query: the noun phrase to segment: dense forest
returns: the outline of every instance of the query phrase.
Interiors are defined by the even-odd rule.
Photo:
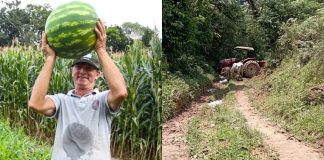
[[[180,71],[185,74],[189,74],[196,69],[197,66],[203,67],[207,65],[215,69],[217,63],[220,59],[234,57],[241,59],[245,56],[233,50],[235,46],[249,46],[255,48],[255,54],[258,59],[266,59],[277,62],[281,60],[285,53],[276,52],[276,47],[279,37],[283,34],[282,27],[294,21],[299,22],[312,15],[323,5],[320,0],[301,0],[297,1],[285,0],[280,0],[276,1],[270,0],[232,0],[224,1],[202,0],[204,1],[191,0],[177,1],[167,0],[163,2],[163,49],[171,72]]]

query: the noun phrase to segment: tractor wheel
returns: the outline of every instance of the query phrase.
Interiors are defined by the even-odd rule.
[[[260,70],[260,66],[259,65],[256,61],[250,60],[251,61],[246,61],[248,62],[244,63],[243,68],[243,72],[244,76],[250,78],[257,75],[258,74]]]

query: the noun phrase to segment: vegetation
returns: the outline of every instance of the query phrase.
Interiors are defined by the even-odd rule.
[[[22,129],[13,130],[13,129],[9,127],[9,121],[5,122],[1,118],[0,123],[0,159],[22,159],[39,160],[37,159],[49,160],[51,156],[50,157],[50,153],[51,147],[45,144],[39,144],[34,140],[30,139],[29,137],[25,135]]]
[[[255,101],[255,105],[264,113],[289,131],[302,139],[313,143],[323,140],[324,136],[324,116],[323,106],[324,102],[322,98],[316,94],[316,87],[319,91],[324,83],[324,67],[323,63],[324,59],[323,52],[323,22],[324,12],[320,9],[315,16],[308,17],[305,21],[284,27],[285,34],[282,35],[278,41],[279,42],[278,49],[281,53],[285,52],[286,54],[282,61],[281,65],[273,71],[273,73],[257,84],[255,89],[260,91],[259,95],[265,95],[264,101],[260,102]]]
[[[268,150],[263,143],[262,136],[255,131],[250,130],[247,125],[245,120],[241,114],[237,111],[230,109],[236,102],[234,97],[233,90],[224,97],[224,103],[220,106],[213,108],[207,105],[205,105],[201,112],[196,116],[192,118],[189,124],[187,137],[190,147],[190,155],[195,158],[200,159],[259,159],[260,153],[255,154],[258,149],[258,152],[264,152],[262,156],[267,157],[266,159],[269,159],[271,155]],[[228,88],[224,88],[224,91],[229,89]]]
[[[120,52],[126,50],[127,45],[133,44],[133,40],[126,36],[123,32],[122,28],[118,26],[114,26],[112,27],[108,27],[106,31],[108,36],[107,39],[107,47],[113,51],[114,52]]]
[[[204,88],[198,89],[194,92],[190,89],[192,85],[186,82],[186,78],[201,68],[203,73],[210,73],[209,68],[216,69],[216,65],[220,59],[236,57],[241,60],[245,56],[233,50],[234,47],[240,45],[254,47],[257,60],[267,60],[268,67],[263,76],[255,78],[250,81],[250,87],[256,86],[250,99],[255,101],[254,105],[279,124],[298,137],[309,142],[323,142],[324,125],[323,108],[323,97],[317,95],[323,92],[324,69],[322,63],[324,59],[323,53],[323,0],[281,0],[275,1],[271,0],[223,1],[214,1],[208,0],[204,1],[186,0],[181,2],[166,0],[163,4],[163,48],[168,64],[168,78],[163,83],[163,120],[167,120],[180,108],[184,107],[193,99],[189,98],[199,95]],[[251,131],[247,130],[243,120],[239,120],[237,113],[230,110],[225,105],[215,109],[213,114],[210,108],[205,108],[199,116],[192,119],[189,126],[188,139],[191,146],[190,154],[193,158],[204,159],[225,159],[229,157],[233,159],[250,159],[259,158],[252,155],[253,148],[262,146],[261,138],[249,139],[250,135],[258,135]],[[208,83],[197,80],[193,78],[193,84],[199,84]],[[218,136],[225,131],[231,131],[226,134],[224,139]],[[245,146],[241,148],[234,146]],[[224,93],[221,97],[229,93]]]
[[[162,95],[162,121],[164,122],[183,110],[184,106],[188,105],[191,101],[203,94],[203,91],[209,87],[210,87],[211,82],[214,78],[212,73],[204,73],[201,69],[201,73],[199,74],[189,76],[185,76],[177,74],[169,74],[167,79],[163,80]]]
[[[21,8],[20,3],[21,5],[21,0],[7,1],[0,1],[0,2],[4,7],[0,7],[0,45],[1,47],[12,45],[12,40],[17,39],[21,45],[23,45],[35,47],[39,44],[42,32],[45,28],[45,23],[47,18],[53,9],[50,6],[46,4],[42,6],[40,5],[28,4],[25,8]],[[108,48],[115,52],[117,51],[124,52],[127,50],[126,45],[132,45],[134,39],[136,38],[142,40],[146,47],[150,47],[149,43],[153,37],[157,35],[157,31],[141,25],[137,23],[125,22],[122,26],[109,26],[106,30],[109,35],[107,40],[107,44]],[[132,36],[136,33],[136,37]]]
[[[38,5],[34,5],[30,4],[24,9],[19,8],[21,2],[17,0],[9,2],[5,2],[1,1],[1,3],[7,6],[0,8],[0,46],[5,46],[10,45],[13,39],[17,39],[21,44],[30,45],[34,46],[40,42],[40,37],[45,25],[46,20],[50,13],[52,9],[47,5],[42,6]]]
[[[136,23],[125,22],[122,26],[111,26],[106,29],[108,34],[107,47],[110,52],[119,52],[111,55],[121,69],[122,73],[126,79],[129,95],[128,99],[122,105],[121,113],[114,120],[112,124],[111,147],[114,154],[121,157],[129,157],[133,159],[161,159],[161,138],[162,70],[164,66],[162,52],[162,44],[161,40],[157,38],[157,31]],[[6,90],[6,94],[0,93],[0,115],[10,122],[10,126],[22,128],[22,131],[33,137],[39,141],[53,143],[56,123],[54,119],[48,119],[41,115],[35,113],[28,109],[27,104],[30,94],[32,86],[44,62],[39,46],[42,31],[44,31],[45,22],[52,10],[49,5],[29,5],[25,8],[20,7],[21,0],[15,0],[10,2],[1,0],[0,17],[0,91]],[[73,88],[70,68],[71,60],[67,59],[58,58],[50,82],[49,94],[64,93]],[[107,89],[104,78],[102,75],[96,85],[100,90]],[[138,34],[135,40],[131,33]],[[24,151],[19,149],[17,152]]]
[[[250,0],[245,3],[240,3],[236,0],[222,1],[213,1],[209,0],[203,1],[187,0],[179,2],[168,0],[163,2],[163,50],[166,55],[170,72],[180,71],[187,76],[197,65],[202,67],[207,64],[215,68],[220,59],[235,57],[240,59],[244,58],[241,54],[234,51],[233,48],[239,45],[254,47],[257,58],[262,59],[266,58],[270,60],[281,58],[278,52],[275,51],[278,38],[284,34],[281,30],[282,25],[290,21],[302,21],[306,18],[313,15],[317,9],[323,7],[321,1],[309,0],[280,0],[276,1],[270,0],[264,0],[260,1]]]
[[[126,80],[129,94],[128,98],[122,105],[121,114],[112,122],[112,148],[114,153],[121,157],[126,156],[135,159],[157,159],[161,158],[161,98],[162,55],[161,42],[157,37],[152,39],[151,48],[144,48],[141,42],[134,43],[122,57],[114,56],[117,64],[118,64]],[[17,127],[22,127],[29,135],[33,135],[39,140],[44,140],[48,136],[50,140],[54,140],[55,126],[55,121],[33,112],[26,107],[32,86],[44,62],[42,54],[39,50],[31,47],[18,46],[14,47],[2,48],[0,56],[0,65],[2,63],[0,85],[1,89],[6,89],[6,94],[0,94],[1,105],[0,110],[0,115],[10,120],[12,126]],[[50,83],[49,94],[64,93],[73,88],[73,86],[70,69],[71,60],[59,58],[56,64]],[[107,88],[105,84],[103,75],[97,84],[98,88],[103,89]]]
[[[126,157],[130,157],[133,159],[160,159],[162,156],[161,134],[162,130],[161,114],[162,92],[162,44],[156,36],[151,42],[151,48],[147,49],[143,48],[143,44],[138,41],[134,43],[133,47],[130,47],[128,53],[121,57],[118,63],[121,69],[126,81],[129,94],[127,100],[123,103],[123,107],[121,113],[113,125],[112,129],[114,132],[112,136],[113,143],[112,146],[112,150],[120,155],[120,157],[123,157],[126,151]]]

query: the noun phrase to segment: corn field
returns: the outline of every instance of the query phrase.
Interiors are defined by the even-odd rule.
[[[128,89],[129,96],[122,104],[120,113],[114,120],[112,124],[111,147],[113,155],[118,156],[123,159],[127,157],[131,159],[162,159],[162,151],[161,136],[162,128],[161,124],[162,92],[162,45],[159,39],[156,37],[152,39],[150,48],[144,48],[141,42],[135,42],[133,46],[129,46],[128,50],[121,56],[112,56],[124,76]],[[44,63],[44,57],[39,48],[34,48],[22,46],[0,48],[0,91],[0,116],[10,121],[12,127],[21,127],[28,135],[32,136],[41,141],[45,141],[53,143],[56,124],[55,120],[47,118],[28,109],[27,103],[31,92],[31,89]],[[70,65],[72,61],[67,59],[58,58],[51,78],[48,94],[65,93],[73,88]],[[101,90],[107,89],[103,76],[97,82],[96,86]]]

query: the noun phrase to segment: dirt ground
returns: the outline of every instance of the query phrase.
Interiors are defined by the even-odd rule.
[[[202,96],[198,101],[194,102],[192,102],[188,108],[179,115],[163,124],[162,135],[162,159],[167,160],[186,160],[190,159],[188,153],[188,148],[187,143],[186,145],[185,135],[187,131],[187,127],[189,120],[201,110],[202,106],[202,104],[207,102],[207,100],[208,96]]]
[[[249,127],[256,130],[261,133],[264,137],[265,142],[273,149],[277,152],[280,160],[317,160],[324,159],[324,157],[320,157],[319,151],[311,147],[296,139],[291,135],[284,130],[275,125],[271,122],[265,118],[258,116],[256,112],[255,108],[251,107],[249,103],[248,98],[242,89],[244,87],[238,87],[243,85],[242,81],[237,83],[238,88],[236,91],[235,96],[238,102],[238,104],[234,107],[242,113],[247,120]]]
[[[296,139],[291,135],[284,130],[275,125],[266,119],[256,114],[256,109],[250,106],[248,98],[245,94],[243,90],[243,82],[236,82],[237,89],[235,95],[238,103],[233,107],[241,112],[247,120],[249,127],[256,130],[261,133],[264,137],[264,141],[269,145],[271,149],[277,153],[280,160],[319,160],[324,159],[324,156],[320,154],[318,150],[309,146],[306,144]],[[203,96],[197,101],[193,102],[186,110],[176,117],[170,120],[163,124],[162,143],[162,153],[163,159],[168,160],[186,160],[191,159],[188,150],[188,145],[186,144],[185,135],[187,131],[187,126],[190,119],[198,113],[201,109],[204,103],[207,103],[208,99],[208,96]],[[215,88],[218,84],[214,84]]]

